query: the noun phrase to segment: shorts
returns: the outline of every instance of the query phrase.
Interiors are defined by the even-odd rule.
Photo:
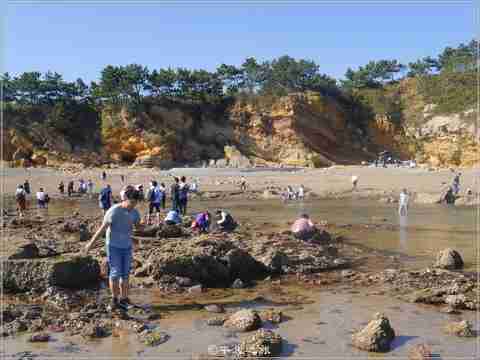
[[[132,248],[120,248],[111,246],[107,246],[107,255],[109,267],[109,278],[113,280],[120,279],[127,280],[130,272],[132,259]]]
[[[153,214],[154,212],[155,209],[156,211],[156,212],[160,213],[160,205],[162,204],[158,203],[150,203],[149,206],[149,214]]]
[[[44,207],[45,207],[47,202],[44,200],[38,200],[38,206],[43,208]]]
[[[165,223],[167,225],[176,225],[176,222],[171,220],[166,220]]]

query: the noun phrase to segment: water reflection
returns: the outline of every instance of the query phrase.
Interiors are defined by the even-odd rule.
[[[404,252],[407,252],[408,247],[407,242],[408,244],[408,233],[407,229],[408,225],[408,216],[406,215],[400,215],[399,218],[399,230],[400,246],[400,250]]]

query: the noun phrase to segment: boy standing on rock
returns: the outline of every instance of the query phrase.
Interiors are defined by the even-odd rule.
[[[86,254],[96,242],[102,233],[106,230],[106,245],[108,261],[110,269],[109,280],[110,289],[112,294],[111,307],[112,311],[120,307],[127,308],[132,305],[128,299],[129,277],[132,259],[132,246],[134,242],[132,235],[133,227],[139,225],[141,217],[139,213],[135,208],[139,200],[139,192],[133,188],[128,187],[124,194],[124,200],[119,204],[112,206],[106,213],[102,224],[95,234],[85,247]]]

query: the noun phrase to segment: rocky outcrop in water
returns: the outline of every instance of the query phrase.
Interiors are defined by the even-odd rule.
[[[227,319],[223,325],[224,327],[240,332],[246,332],[256,330],[261,327],[262,323],[261,318],[255,310],[249,310],[245,309],[237,312],[233,314]]]
[[[435,267],[445,269],[453,270],[462,268],[464,264],[463,260],[460,254],[456,250],[449,248],[447,248],[438,253],[436,261],[434,265]]]
[[[88,257],[79,257],[75,258],[55,261],[51,260],[9,260],[4,263],[3,287],[6,292],[23,292],[33,290],[41,291],[50,286],[56,286],[68,288],[80,289],[97,285],[100,279],[100,268],[98,263],[95,259]]]
[[[370,321],[368,325],[362,330],[352,335],[352,345],[360,349],[372,352],[386,352],[390,350],[390,345],[395,337],[395,333],[388,319],[383,314],[377,313],[374,320]]]

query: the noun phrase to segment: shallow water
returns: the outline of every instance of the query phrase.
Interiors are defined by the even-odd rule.
[[[339,358],[406,358],[410,346],[420,343],[427,343],[438,358],[446,359],[475,359],[479,349],[477,340],[454,337],[443,333],[442,328],[448,321],[471,320],[478,332],[478,325],[474,312],[464,313],[461,317],[443,314],[430,308],[406,303],[380,296],[369,295],[364,292],[353,294],[346,292],[326,292],[313,290],[308,294],[312,303],[301,306],[278,306],[288,319],[279,325],[267,324],[265,328],[273,330],[281,335],[284,340],[282,357],[328,359]],[[200,311],[184,311],[176,316],[160,320],[158,327],[171,337],[167,342],[156,347],[146,348],[140,343],[135,335],[126,331],[120,333],[120,337],[113,337],[100,341],[86,341],[77,336],[69,337],[62,334],[53,334],[53,341],[47,344],[27,344],[25,336],[5,340],[5,358],[20,359],[22,351],[32,351],[41,359],[61,354],[62,358],[82,359],[90,357],[101,358],[152,358],[189,359],[195,354],[207,352],[209,346],[237,343],[249,334],[235,334],[224,328],[207,326],[204,320],[215,315]],[[351,347],[351,331],[364,327],[376,311],[385,313],[396,333],[396,337],[389,353],[380,355],[367,353]],[[232,310],[249,307],[260,310],[272,306],[254,302],[246,302],[226,307]]]
[[[289,230],[288,222],[292,222],[302,213],[308,213],[314,222],[325,220],[330,224],[350,224],[354,225],[380,223],[395,225],[395,231],[382,228],[374,229],[358,229],[351,231],[346,228],[341,230],[347,237],[349,242],[378,250],[407,255],[415,259],[409,259],[409,265],[426,266],[430,264],[438,251],[450,246],[460,252],[466,264],[466,270],[475,270],[478,264],[478,247],[476,225],[477,209],[473,207],[434,205],[413,205],[409,210],[407,217],[399,217],[396,204],[386,204],[370,200],[357,200],[353,199],[297,201],[284,204],[277,200],[247,200],[241,199],[223,200],[211,200],[193,201],[189,204],[191,212],[207,209],[211,211],[217,208],[228,209],[240,223],[249,223],[263,230]],[[48,210],[32,210],[34,214],[53,216],[61,216],[78,211],[83,214],[101,213],[95,200],[84,197],[73,200],[54,200]],[[142,204],[139,208],[142,214],[146,214],[146,207]]]
[[[330,291],[301,289],[282,285],[281,291],[272,291],[261,284],[256,289],[234,290],[209,290],[202,298],[176,299],[166,298],[160,294],[146,290],[135,289],[131,295],[135,302],[152,304],[156,310],[167,315],[158,322],[160,328],[172,337],[165,343],[155,348],[145,348],[132,333],[122,332],[122,336],[87,342],[79,337],[69,338],[62,334],[52,334],[54,341],[47,344],[30,344],[26,342],[26,335],[4,341],[4,358],[22,359],[21,351],[31,351],[40,359],[56,356],[75,359],[101,357],[190,359],[193,353],[207,352],[208,346],[237,342],[246,335],[236,335],[222,328],[205,326],[204,319],[216,316],[197,309],[195,303],[224,303],[231,309],[250,307],[259,309],[273,305],[251,300],[260,295],[276,301],[297,299],[302,306],[278,305],[290,319],[284,323],[270,326],[284,338],[283,356],[326,358],[405,358],[411,345],[427,342],[437,355],[444,359],[461,358],[475,358],[479,352],[478,340],[458,338],[443,334],[442,328],[447,321],[471,320],[477,330],[480,325],[475,312],[464,312],[460,317],[440,313],[435,309],[381,296],[368,295],[366,290],[355,291],[343,290]],[[460,251],[469,269],[478,264],[475,259],[476,245],[475,219],[476,209],[466,207],[446,207],[438,205],[415,205],[409,211],[407,222],[400,224],[396,206],[372,201],[343,199],[283,203],[273,200],[192,201],[190,210],[228,208],[241,224],[249,223],[260,230],[286,230],[290,222],[303,212],[309,213],[314,221],[325,220],[332,224],[358,224],[381,223],[383,218],[388,223],[403,226],[390,230],[366,230],[345,231],[349,241],[375,249],[408,256],[409,266],[425,266],[431,264],[437,251],[446,247],[452,247]],[[351,330],[363,327],[377,311],[383,311],[389,317],[397,335],[391,352],[382,356],[364,353],[350,346]],[[100,212],[94,199],[82,199],[78,201],[54,201],[47,211],[33,211],[36,213],[54,217],[77,211],[84,213]],[[144,212],[144,204],[139,208]]]

